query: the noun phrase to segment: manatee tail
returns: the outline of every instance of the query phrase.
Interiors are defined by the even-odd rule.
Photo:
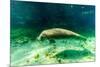
[[[84,36],[76,33],[74,33],[74,35],[81,39],[85,41],[87,40],[87,37]]]
[[[80,35],[79,37],[86,41],[87,39],[87,37]]]

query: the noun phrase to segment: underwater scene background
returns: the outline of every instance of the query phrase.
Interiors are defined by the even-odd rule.
[[[11,1],[11,10],[10,15],[11,13],[10,39],[10,50],[11,66],[16,66],[31,65],[50,64],[56,64],[60,63],[60,64],[64,63],[83,62],[95,61],[95,6],[93,5],[85,5],[67,4],[49,3],[37,2],[33,2],[15,1]],[[43,41],[39,41],[36,39],[41,33],[43,31],[52,28],[62,28],[70,30],[80,34],[81,35],[85,36],[87,38],[85,41],[81,39],[78,39],[74,37],[68,38],[55,39],[55,42],[53,43],[49,43],[48,39],[46,39]]]

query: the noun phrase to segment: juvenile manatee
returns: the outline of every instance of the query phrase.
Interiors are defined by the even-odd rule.
[[[54,39],[63,38],[72,37],[76,37],[81,38],[85,40],[86,40],[86,37],[83,36],[70,30],[59,28],[51,28],[53,29],[48,29],[41,32],[41,33],[37,38],[37,40],[43,41],[41,40],[47,39],[51,42],[54,42],[53,38]]]

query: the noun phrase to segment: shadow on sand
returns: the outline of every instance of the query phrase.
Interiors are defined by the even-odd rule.
[[[86,50],[65,50],[55,55],[56,58],[69,59],[78,59],[82,58],[86,56],[91,56],[92,54],[90,51]]]

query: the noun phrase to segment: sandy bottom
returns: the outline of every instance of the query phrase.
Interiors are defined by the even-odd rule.
[[[61,63],[59,64],[69,63],[84,62],[94,61],[95,59],[95,37],[88,37],[86,41],[80,40],[74,39],[76,38],[62,39],[57,39],[56,38],[55,43],[49,43],[49,41],[47,40],[43,41],[31,40],[24,36],[23,38],[16,38],[11,40],[11,66],[16,66],[31,65],[49,64],[57,64]]]

